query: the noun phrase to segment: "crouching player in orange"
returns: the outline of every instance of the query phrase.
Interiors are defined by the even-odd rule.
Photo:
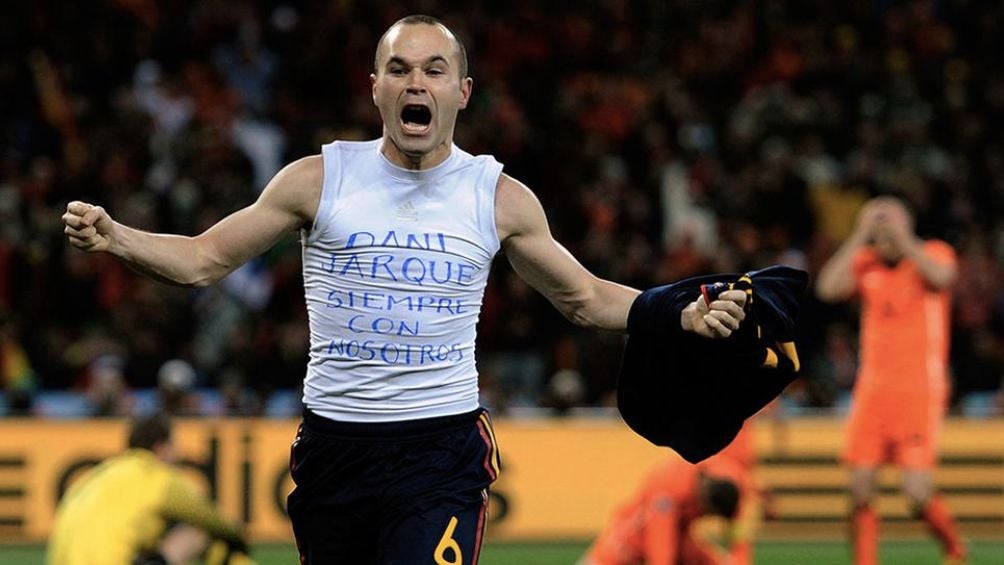
[[[730,521],[736,516],[740,501],[741,485],[746,484],[745,472],[740,465],[726,458],[716,458],[694,465],[674,456],[653,470],[646,479],[640,491],[625,505],[616,511],[610,522],[587,552],[579,565],[633,565],[639,563],[650,565],[715,565],[728,563],[728,548],[718,546],[694,531],[694,524],[703,516],[720,516]]]
[[[695,533],[700,537],[711,540],[721,547],[727,548],[729,556],[728,565],[752,565],[755,541],[755,535],[761,524],[767,511],[769,492],[756,480],[756,472],[758,457],[756,452],[755,433],[752,420],[747,420],[740,432],[727,447],[707,461],[705,465],[715,465],[716,461],[724,459],[736,463],[740,470],[737,477],[740,494],[739,505],[734,518],[729,520],[719,517],[703,517],[695,526]],[[763,414],[774,409],[772,403],[759,414]],[[709,529],[702,523],[708,523]],[[757,414],[753,419],[761,417]]]
[[[839,301],[858,295],[861,301],[860,363],[847,428],[847,437],[843,459],[851,467],[851,493],[855,507],[852,516],[854,558],[856,565],[871,565],[877,562],[879,518],[872,505],[876,494],[878,468],[886,462],[902,467],[903,488],[917,517],[923,520],[942,545],[947,563],[959,563],[965,560],[965,548],[944,500],[935,490],[931,474],[937,460],[937,443],[948,399],[948,361],[950,288],[956,277],[956,258],[952,247],[939,240],[920,241],[914,234],[912,217],[900,200],[885,196],[868,202],[860,213],[855,231],[820,271],[816,292],[823,301]]]

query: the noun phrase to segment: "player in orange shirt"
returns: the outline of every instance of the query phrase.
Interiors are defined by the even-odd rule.
[[[855,564],[868,565],[876,562],[879,519],[871,504],[875,497],[878,467],[884,463],[895,463],[903,469],[903,489],[917,517],[923,520],[941,543],[948,563],[959,563],[965,559],[965,549],[943,497],[935,492],[931,473],[937,460],[937,443],[947,403],[950,289],[957,272],[954,249],[940,240],[920,241],[913,232],[913,219],[900,199],[881,197],[868,202],[861,211],[854,232],[820,271],[816,287],[818,297],[825,301],[840,301],[857,294],[861,301],[860,363],[848,425],[843,460],[851,467],[851,492],[854,504],[852,523]]]
[[[728,551],[695,534],[692,527],[699,518],[710,515],[721,516],[730,520],[736,515],[740,500],[740,494],[747,479],[744,469],[738,464],[725,457],[715,457],[695,466],[675,456],[654,469],[647,477],[640,491],[626,504],[617,510],[609,523],[587,552],[579,565],[630,565],[641,563],[648,565],[713,565],[727,562]]]
[[[726,459],[736,463],[741,469],[740,482],[737,486],[740,490],[740,502],[734,518],[727,523],[724,534],[718,536],[723,546],[728,548],[728,565],[751,565],[754,561],[755,535],[761,524],[767,511],[769,492],[756,478],[756,471],[758,460],[753,422],[774,409],[772,405],[768,405],[765,409],[745,422],[741,430],[730,444],[720,452],[708,460],[708,464],[715,464],[717,460]]]

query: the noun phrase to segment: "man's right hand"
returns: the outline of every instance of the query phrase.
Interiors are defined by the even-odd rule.
[[[881,222],[885,220],[886,212],[886,204],[880,199],[872,199],[864,205],[858,215],[853,235],[855,238],[859,239],[862,244],[867,243],[874,235],[877,228]]]
[[[68,237],[70,244],[79,249],[90,252],[108,251],[111,241],[111,234],[115,224],[105,210],[101,207],[78,201],[68,203],[66,212],[62,217],[64,225],[64,232]]]

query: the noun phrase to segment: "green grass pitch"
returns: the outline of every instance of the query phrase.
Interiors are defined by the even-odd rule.
[[[537,543],[488,543],[483,550],[480,565],[574,565],[585,549],[586,543],[541,542]],[[845,565],[850,562],[850,552],[843,542],[825,541],[762,541],[757,544],[755,565]],[[888,541],[882,544],[881,555],[883,565],[939,565],[941,561],[936,545],[929,541]],[[42,565],[44,561],[44,548],[36,545],[0,545],[0,565]],[[1004,562],[1004,540],[996,541],[971,541],[969,545],[971,553],[969,565],[998,565]],[[298,562],[293,545],[260,545],[253,550],[259,565],[294,565]]]

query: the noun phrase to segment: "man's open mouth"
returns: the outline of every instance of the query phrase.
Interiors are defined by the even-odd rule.
[[[421,134],[427,132],[430,127],[432,119],[431,110],[426,105],[410,104],[403,107],[401,114],[401,121],[405,133],[414,134]]]

